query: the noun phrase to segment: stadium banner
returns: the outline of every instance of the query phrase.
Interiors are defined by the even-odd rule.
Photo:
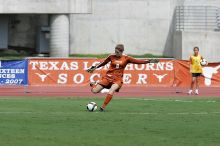
[[[203,73],[201,77],[202,78],[199,78],[200,85],[202,86],[211,87],[220,87],[220,63],[210,63],[206,66],[203,66],[202,71],[203,69]],[[190,65],[189,61],[179,60],[175,60],[175,73],[174,78],[175,76],[174,82],[174,86],[185,87],[189,87],[191,82],[192,76],[190,72]]]
[[[28,82],[27,81],[28,77],[26,76],[28,75],[27,70],[28,65],[27,62],[29,61],[25,60],[1,60],[0,63],[0,85],[27,85]]]
[[[85,72],[91,65],[95,65],[100,63],[103,59],[81,59],[65,58],[67,59],[61,58],[33,58],[29,59],[28,66],[28,77],[29,85],[53,85],[88,86],[89,81],[99,81],[105,73],[108,68],[109,64],[103,67],[98,69],[92,74]],[[173,85],[174,77],[174,60],[168,59],[167,60],[163,59],[157,64],[149,63],[151,64],[139,64],[141,65],[133,64],[128,64],[125,70],[123,79],[124,85],[131,86],[158,86],[165,87]]]

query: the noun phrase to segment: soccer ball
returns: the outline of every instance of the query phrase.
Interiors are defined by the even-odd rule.
[[[200,62],[201,65],[203,66],[208,65],[208,63],[206,59],[202,59]]]
[[[95,111],[97,108],[97,104],[94,102],[89,102],[87,105],[87,110],[91,112]]]

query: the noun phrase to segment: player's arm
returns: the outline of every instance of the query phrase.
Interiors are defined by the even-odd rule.
[[[142,64],[153,63],[157,63],[160,61],[157,59],[152,59],[144,60],[136,59],[132,57],[129,57],[128,61],[129,63],[138,64]]]
[[[110,57],[111,56],[107,57],[104,61],[99,64],[95,66],[91,66],[87,71],[87,72],[91,73],[98,68],[104,66],[109,62],[111,61]]]
[[[191,66],[192,63],[192,59],[191,55],[189,61]]]

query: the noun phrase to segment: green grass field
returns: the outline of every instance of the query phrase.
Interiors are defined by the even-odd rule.
[[[71,99],[37,98],[6,98],[2,97],[0,100],[0,146],[220,146],[220,99],[185,99],[181,100],[169,99],[146,100],[142,99],[114,99],[109,105],[105,113],[95,112],[86,112],[86,105],[88,101],[95,101],[99,106],[104,99],[90,99],[69,98]]]

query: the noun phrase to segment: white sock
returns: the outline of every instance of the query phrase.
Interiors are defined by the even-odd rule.
[[[101,90],[101,93],[108,93],[109,91],[110,90],[105,88]]]
[[[190,94],[194,91],[190,89],[188,92]]]

